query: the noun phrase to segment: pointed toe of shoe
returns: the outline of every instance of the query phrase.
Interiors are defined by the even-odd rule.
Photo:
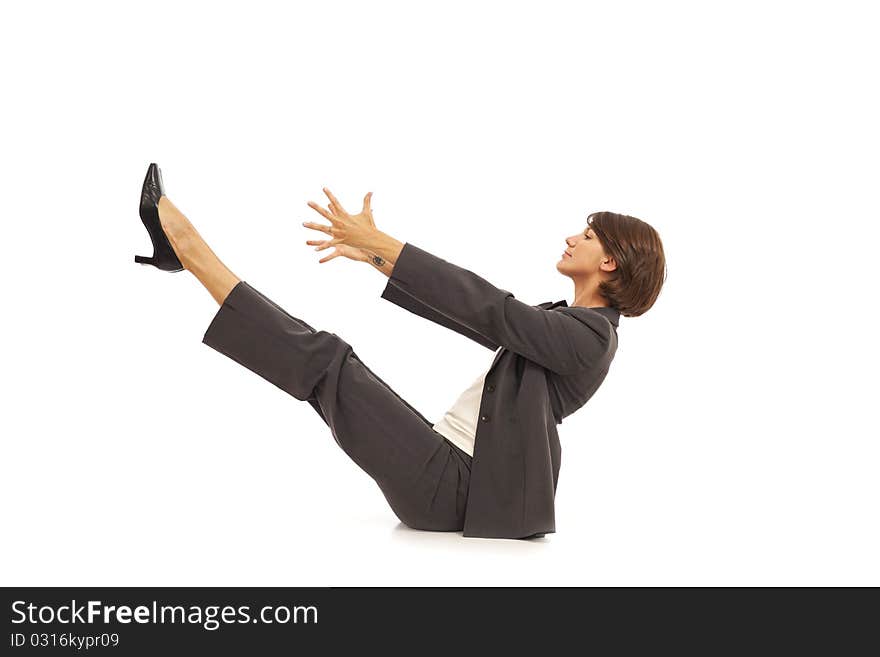
[[[141,199],[141,207],[157,207],[160,199],[165,193],[161,171],[156,163],[150,163],[142,188]]]
[[[156,163],[150,163],[142,188],[139,209],[140,217],[150,236],[154,249],[154,255],[150,257],[135,255],[135,263],[152,265],[163,271],[172,272],[178,272],[184,269],[161,225],[159,218],[158,204],[161,197],[165,194],[161,171]]]

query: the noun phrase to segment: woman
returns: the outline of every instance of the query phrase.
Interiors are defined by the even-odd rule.
[[[341,256],[368,263],[390,278],[381,296],[405,309],[466,336],[496,353],[490,368],[467,389],[439,423],[431,423],[365,365],[345,340],[294,317],[228,269],[165,194],[160,169],[151,163],[143,186],[139,211],[155,248],[153,257],[135,256],[135,261],[172,272],[188,269],[208,290],[220,306],[202,341],[312,407],[328,426],[338,445],[376,482],[399,520],[415,529],[463,532],[463,536],[528,539],[556,531],[554,506],[561,452],[556,425],[587,402],[603,381],[616,351],[618,315],[639,316],[653,305],[666,277],[662,243],[653,227],[633,217],[607,212],[590,214],[585,231],[568,237],[556,270],[572,279],[576,290],[570,307],[564,299],[529,306],[475,274],[433,255],[409,242],[402,243],[377,229],[370,209],[371,193],[366,194],[360,214],[350,215],[327,188],[328,207],[307,203],[329,223],[303,222],[304,227],[326,233],[328,239],[306,241],[318,250],[336,249],[319,262]]]

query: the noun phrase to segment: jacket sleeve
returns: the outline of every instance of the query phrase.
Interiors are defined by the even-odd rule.
[[[454,331],[469,338],[493,351],[497,350],[500,345],[496,343],[465,325],[458,322],[422,302],[417,298],[404,291],[402,287],[393,284],[390,279],[383,291],[381,297],[415,314]]]
[[[456,325],[466,328],[474,340],[481,341],[475,336],[482,336],[486,345],[502,346],[558,374],[572,374],[595,366],[607,355],[611,341],[612,325],[601,314],[589,311],[581,312],[575,316],[564,311],[539,308],[517,300],[511,292],[499,288],[472,272],[431,254],[407,241],[395,264],[382,296],[397,301],[411,297],[419,306],[431,309],[428,318],[451,328]]]

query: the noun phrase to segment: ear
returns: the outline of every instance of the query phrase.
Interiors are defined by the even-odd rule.
[[[613,256],[606,256],[603,260],[600,266],[600,270],[609,272],[617,270],[617,265],[616,261]]]

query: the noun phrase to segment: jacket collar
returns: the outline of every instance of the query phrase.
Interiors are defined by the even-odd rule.
[[[589,310],[597,311],[608,319],[615,327],[619,327],[619,311],[612,307],[588,307]],[[558,307],[569,307],[566,300],[562,299],[557,301],[550,301],[539,304],[539,307],[546,309],[554,309]]]

